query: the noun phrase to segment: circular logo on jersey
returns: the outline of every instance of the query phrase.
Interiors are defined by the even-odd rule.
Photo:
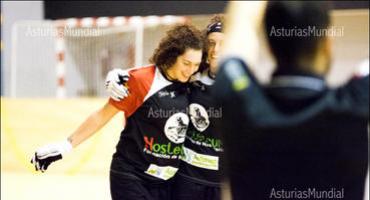
[[[178,143],[183,143],[185,139],[187,129],[189,124],[189,120],[188,116],[184,113],[177,113],[173,115],[166,121],[165,128],[164,130],[165,134],[169,140],[175,143],[180,144]]]
[[[191,120],[194,126],[197,130],[201,132],[205,130],[209,125],[210,124],[209,119],[208,113],[204,107],[198,104],[194,103],[193,103],[189,105],[189,111]]]

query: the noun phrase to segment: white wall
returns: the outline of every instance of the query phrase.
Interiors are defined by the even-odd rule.
[[[356,66],[360,64],[364,59],[369,58],[369,10],[361,9],[355,10],[335,10],[331,12],[331,25],[335,27],[335,29],[343,27],[343,34],[332,37],[332,62],[331,69],[326,78],[329,85],[335,87],[343,84],[350,78],[352,73]],[[266,45],[262,42],[259,57],[259,65],[255,72],[258,78],[264,82],[268,82],[270,77],[269,75],[273,69],[274,64],[272,62],[271,56],[268,51]]]
[[[340,85],[348,79],[351,71],[357,65],[364,59],[369,57],[369,10],[336,10],[331,13],[333,25],[337,27],[344,26],[344,33],[343,37],[333,37],[333,69],[327,78],[330,85],[335,86]],[[21,45],[22,52],[31,51],[31,53],[23,53],[27,58],[18,59],[18,64],[22,63],[26,70],[34,71],[38,70],[37,77],[33,75],[34,84],[24,83],[17,82],[19,86],[23,84],[29,93],[20,92],[24,97],[39,96],[53,96],[54,92],[52,90],[56,83],[54,67],[45,67],[41,70],[42,66],[54,66],[51,61],[55,62],[54,52],[49,49],[53,49],[52,45],[47,46],[43,45],[34,38],[25,44],[26,38]],[[16,22],[22,20],[34,20],[43,22],[43,2],[39,1],[29,2],[14,2],[7,1],[1,2],[3,18],[2,35],[3,46],[2,63],[2,78],[1,82],[2,88],[2,95],[9,97],[10,92],[11,47],[11,35],[12,25]],[[90,85],[82,81],[84,73],[78,71],[74,63],[69,63],[68,55],[66,58],[67,69],[66,76],[66,84],[68,97],[78,96],[77,91]],[[143,63],[147,63],[147,60],[151,55],[159,40],[164,34],[164,30],[153,30],[145,34]],[[260,54],[260,70],[255,73],[264,81],[268,81],[269,73],[273,65],[265,47]],[[212,15],[195,15],[191,17],[192,23],[203,30]],[[26,44],[32,43],[34,40],[40,45],[36,48],[25,48]],[[37,85],[48,85],[48,88],[40,89]],[[41,61],[32,63],[27,60],[36,60],[42,57]],[[97,88],[103,88],[104,83],[101,81],[95,84],[101,85]],[[106,95],[105,91],[101,91],[98,96]],[[24,81],[32,82],[28,79],[18,78]],[[23,71],[25,75],[29,76],[28,71]],[[36,78],[41,75],[43,78]],[[93,46],[98,43],[92,43]],[[41,62],[47,62],[46,64]]]
[[[2,41],[3,49],[2,47],[1,68],[1,78],[2,96],[10,96],[10,78],[11,50],[12,46],[11,41],[11,35],[12,27],[14,23],[20,20],[43,20],[43,1],[1,1],[2,24],[1,33]]]

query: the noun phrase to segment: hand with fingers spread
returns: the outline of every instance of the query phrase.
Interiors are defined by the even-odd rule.
[[[129,94],[128,88],[126,84],[129,79],[129,74],[127,70],[117,69],[112,69],[107,75],[105,82],[106,89],[109,93],[110,97],[116,101],[120,101],[127,97]]]
[[[37,150],[31,160],[31,163],[35,166],[35,170],[38,171],[40,170],[42,172],[46,171],[48,167],[51,163],[56,161],[62,159],[64,155],[72,150],[72,144],[67,140],[64,141],[50,144],[43,146]]]

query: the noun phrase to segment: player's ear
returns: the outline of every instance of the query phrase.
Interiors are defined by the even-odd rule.
[[[313,56],[314,62],[313,66],[314,65],[316,73],[318,73],[324,75],[327,73],[328,73],[330,67],[331,61],[332,47],[332,38],[327,36],[323,36],[325,37],[320,38],[318,42],[318,44],[314,57]]]
[[[325,36],[324,39],[324,51],[327,56],[327,57],[331,57],[332,53],[332,49],[333,37],[329,36]]]
[[[326,36],[322,39],[324,39],[323,44],[323,52],[325,56],[325,65],[326,69],[324,71],[327,73],[329,70],[331,64],[332,54],[332,49],[333,37],[329,36]]]

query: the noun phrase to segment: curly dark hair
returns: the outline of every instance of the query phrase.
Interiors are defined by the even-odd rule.
[[[207,35],[208,37],[207,29],[209,25],[220,22],[223,24],[224,24],[225,18],[224,14],[215,14],[210,20],[206,28],[202,31],[203,37],[205,41],[205,44],[203,49],[202,60],[199,69],[200,72],[202,72],[207,69],[209,68],[209,64],[207,63],[208,53],[208,46],[209,48],[208,42]]]
[[[166,70],[172,66],[176,61],[177,57],[183,54],[188,49],[203,50],[204,46],[204,41],[203,36],[201,31],[194,26],[187,24],[182,25],[177,25],[168,31],[167,30],[166,37],[162,38],[157,48],[155,49],[153,54],[149,61],[157,65],[162,72],[166,72]]]

